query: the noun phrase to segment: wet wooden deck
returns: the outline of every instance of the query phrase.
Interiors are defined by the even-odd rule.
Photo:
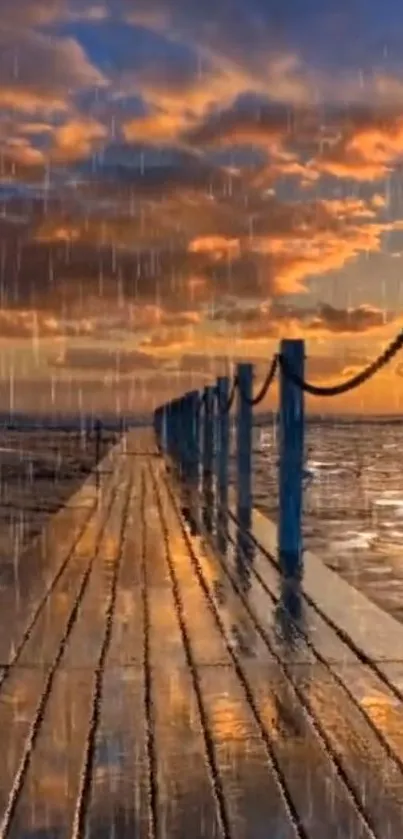
[[[183,513],[179,497],[148,432],[131,432],[101,465],[99,491],[93,476],[49,524],[43,535],[18,559],[0,571],[0,837],[78,837],[189,839],[297,839],[397,839],[403,831],[403,655],[378,663],[363,656],[353,641],[319,610],[305,591],[284,591],[276,566],[255,544],[253,554],[239,544],[231,519],[218,536],[226,557],[214,554]]]

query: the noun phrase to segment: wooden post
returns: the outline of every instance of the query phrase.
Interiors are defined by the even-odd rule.
[[[174,436],[174,404],[172,400],[167,406],[167,444],[168,454],[173,458]]]
[[[180,432],[181,450],[182,454],[181,457],[184,476],[187,480],[192,473],[192,468],[194,457],[193,424],[193,394],[188,392],[181,398],[180,425],[181,423]]]
[[[198,405],[199,401],[199,394],[196,390],[188,393],[188,416],[189,422],[188,441],[190,457],[189,458],[189,477],[192,483],[196,485],[198,480],[199,470],[200,448],[200,434],[199,411]]]
[[[165,406],[163,405],[158,408],[159,413],[158,424],[158,438],[157,442],[160,453],[164,450],[164,433],[165,411]]]
[[[162,422],[162,408],[161,406],[154,410],[154,418],[153,424],[157,447],[161,450],[161,444]]]
[[[101,423],[99,419],[96,419],[94,428],[95,434],[95,453],[96,475],[96,488],[98,491],[100,483],[99,465],[101,454]]]
[[[202,467],[202,479],[203,509],[202,516],[205,527],[208,531],[212,531],[213,509],[213,481],[214,459],[214,420],[215,390],[214,386],[206,386],[204,390],[203,419],[203,444]]]
[[[178,398],[177,403],[176,434],[176,454],[177,464],[179,468],[180,474],[182,476],[185,469],[186,461],[186,432],[185,428],[186,422],[186,401],[184,396]]]
[[[230,379],[226,376],[217,378],[218,414],[217,470],[218,509],[226,508],[228,503],[228,476],[229,454],[229,433],[230,425],[229,412],[226,408],[228,402],[230,390]],[[220,406],[225,408],[221,410]]]
[[[242,393],[250,401],[253,396],[253,364],[245,363],[237,365],[238,388],[237,431],[237,513],[238,521],[249,530],[252,504],[252,439],[253,407],[242,397]]]
[[[177,397],[173,402],[172,406],[173,408],[173,458],[177,466],[178,460],[179,434],[179,426],[180,422],[179,417],[179,400]]]
[[[302,571],[302,520],[304,433],[304,395],[302,390],[288,378],[280,364],[279,458],[279,505],[278,538],[279,560],[282,572],[285,577],[299,576]],[[305,356],[303,340],[282,340],[280,348],[280,352],[290,369],[301,378],[304,378],[304,360]]]
[[[214,444],[214,387],[208,386],[204,388],[204,402],[202,410],[203,424],[203,475],[209,474],[213,474]]]
[[[161,429],[161,443],[162,451],[165,452],[167,451],[168,443],[168,405],[167,403],[162,406]]]
[[[228,477],[229,461],[230,439],[230,415],[228,410],[221,411],[220,406],[225,407],[228,403],[230,391],[230,379],[226,376],[217,378],[217,400],[218,404],[217,411],[218,415],[217,420],[218,425],[217,432],[217,520],[216,528],[217,546],[221,554],[225,555],[227,549],[228,539]]]

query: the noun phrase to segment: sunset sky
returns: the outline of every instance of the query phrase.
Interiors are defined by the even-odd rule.
[[[403,326],[403,9],[399,0],[87,0],[0,0],[0,410],[144,411],[186,390],[204,385],[242,359],[256,362],[256,388],[282,336],[307,339],[307,373],[312,381],[337,382],[374,358]],[[397,412],[403,409],[403,356],[356,393],[330,400],[308,400],[311,411]],[[264,408],[277,403],[275,388]]]

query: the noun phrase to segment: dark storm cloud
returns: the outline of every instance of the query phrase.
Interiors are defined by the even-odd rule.
[[[179,188],[189,188],[193,190],[207,190],[223,192],[228,187],[229,177],[225,170],[213,165],[195,153],[174,146],[170,147],[165,145],[161,147],[139,143],[112,145],[107,148],[98,164],[90,161],[85,162],[82,166],[77,167],[77,173],[87,178],[91,189],[103,191],[108,184],[125,189],[137,194],[155,194],[159,198]]]

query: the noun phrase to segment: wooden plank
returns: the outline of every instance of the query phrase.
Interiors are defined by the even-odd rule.
[[[346,703],[346,693],[331,673],[319,663],[308,673],[293,674],[292,680],[304,698],[311,713],[324,733],[330,749],[334,752],[362,810],[376,835],[382,835],[387,813],[387,822],[392,835],[398,835],[402,821],[403,803],[403,775],[401,767],[389,756],[358,706],[350,701]]]
[[[85,835],[87,839],[116,836],[120,839],[149,839],[149,783],[146,744],[146,732],[143,706],[144,680],[141,666],[117,667],[107,665],[103,676],[100,718],[97,733],[91,779],[91,795],[88,807]]]
[[[389,687],[368,667],[363,665],[359,668],[348,663],[333,665],[332,670],[340,681],[344,685],[373,727],[377,731],[390,752],[394,755],[399,764],[403,767],[403,703]],[[397,678],[397,664],[391,665],[394,671],[391,675],[391,682]],[[398,666],[403,672],[403,663]]]
[[[45,668],[20,668],[15,666],[11,669],[0,696],[0,727],[2,744],[7,750],[7,742],[11,758],[7,782],[0,787],[0,811],[1,815],[0,834],[6,836],[12,822],[29,766],[33,748],[37,739],[61,660],[85,592],[91,568],[89,565],[88,572],[83,578],[80,590],[72,607],[55,657],[51,665]],[[15,708],[19,706],[21,695],[23,700],[18,713],[23,725],[16,729],[11,723],[10,716]]]
[[[60,706],[64,707],[67,714],[72,714],[72,697],[85,723],[85,728],[70,726],[70,757],[63,762],[61,769],[62,784],[73,774],[72,789],[65,806],[63,827],[69,835],[81,835],[87,813],[102,690],[105,660],[115,605],[116,587],[122,527],[130,490],[130,483],[116,498],[103,535],[102,557],[96,557],[90,565],[91,572],[79,603],[77,618],[65,635],[66,643],[60,645],[60,651],[47,673],[41,696],[33,715],[29,732],[14,778],[0,831],[5,835],[11,827],[17,836],[22,824],[24,832],[28,826],[32,811],[41,813],[46,812],[46,801],[54,754],[48,747],[60,722]],[[81,671],[82,684],[80,692],[76,674],[81,672],[75,668],[82,663],[83,648],[85,661],[90,665]],[[68,693],[66,686],[66,678],[68,687],[77,687],[77,694]],[[67,690],[67,705],[63,706],[63,692]],[[98,609],[93,608],[98,594]],[[37,750],[38,760],[32,759]]]
[[[18,557],[7,567],[3,564],[1,571],[2,581],[0,585],[0,662],[6,663],[17,660],[21,649],[25,643],[59,579],[63,576],[75,552],[79,553],[84,543],[89,548],[96,549],[98,531],[110,492],[110,482],[107,483],[97,511],[75,507],[62,509],[50,519],[43,533]]]
[[[98,557],[103,549],[103,542],[108,526],[109,518],[113,510],[113,495],[105,509],[99,510],[97,516],[92,522],[91,537],[89,541],[93,549],[85,556],[80,553],[74,553],[64,571],[57,581],[47,601],[21,650],[18,660],[21,665],[32,666],[38,665],[43,666],[50,663],[56,654],[70,611],[80,589],[84,577],[88,572],[88,568]]]
[[[101,636],[102,636],[107,605],[107,596],[120,559],[124,534],[125,518],[131,490],[130,475],[129,473],[122,482],[103,531],[84,600],[76,622],[72,630],[70,641],[64,656],[64,667],[94,667],[97,660]]]
[[[379,677],[359,660],[353,650],[336,633],[302,596],[303,619],[299,628],[308,638],[314,652],[320,655],[308,671],[294,667],[292,663],[286,666],[291,680],[299,689],[301,697],[324,735],[328,746],[335,754],[342,772],[369,824],[376,831],[380,829],[387,810],[391,822],[397,830],[402,807],[403,781],[401,754],[402,739],[399,735],[403,718],[402,705]],[[258,550],[255,552],[253,572],[276,600],[276,570]],[[387,707],[389,724],[385,724],[385,715],[379,713],[379,704],[376,700],[377,696],[383,700],[382,705]],[[366,685],[366,694],[358,702],[357,697],[362,690]],[[370,703],[371,691],[375,691],[375,703]]]
[[[295,812],[297,822],[310,838],[320,839],[323,834],[336,836],[339,829],[347,835],[372,837],[371,826],[354,795],[350,781],[342,773],[327,739],[323,735],[323,729],[311,715],[301,693],[297,693],[292,675],[297,679],[309,679],[313,664],[295,661],[292,648],[290,654],[292,664],[289,670],[284,668],[282,658],[272,646],[264,624],[261,632],[277,662],[266,670],[234,652],[239,676],[246,686],[251,703],[263,728],[265,741],[269,746]],[[193,567],[204,589],[214,604],[215,592],[205,571],[207,555],[212,555],[207,546],[205,551],[198,549]],[[256,626],[260,626],[259,617],[255,610],[254,600],[250,601],[250,588],[246,595],[232,568],[228,573],[245,611],[254,618]],[[346,698],[341,708],[348,723],[351,702]],[[273,726],[276,716],[280,723]],[[186,539],[192,544],[189,532]],[[371,768],[376,771],[376,762]],[[355,730],[350,728],[350,736]]]
[[[80,782],[83,758],[83,745],[86,740],[93,688],[93,674],[86,670],[72,671],[61,668],[57,671],[43,721],[31,755],[8,835],[12,839],[36,833],[48,832],[54,835],[69,836],[73,822]],[[14,764],[14,778],[17,772]]]
[[[143,558],[144,540],[144,530],[141,512],[144,488],[142,478],[144,460],[135,464],[133,488],[119,573],[110,643],[105,661],[99,724],[97,732],[92,776],[91,799],[89,804],[86,833],[87,838],[116,835],[122,839],[135,837],[148,839],[150,822],[149,813],[149,781],[144,693],[143,645],[144,641],[143,613],[125,609],[127,589],[134,581],[141,596],[139,574]],[[137,666],[127,666],[127,662],[134,653],[138,662]],[[121,608],[124,607],[125,631],[123,631]],[[130,644],[130,650],[121,649],[119,644]],[[137,597],[136,604],[141,603],[141,597]]]
[[[30,756],[53,685],[58,666],[86,589],[90,568],[90,563],[81,577],[79,587],[74,593],[74,599],[64,604],[59,617],[60,626],[56,637],[51,639],[53,659],[49,666],[33,668],[26,667],[22,668],[13,667],[6,673],[7,677],[0,695],[0,722],[1,740],[5,753],[9,756],[7,764],[8,781],[0,786],[0,813],[4,814],[4,825],[9,823],[15,806],[29,761]],[[17,727],[11,723],[10,712],[12,716],[16,707],[21,724]]]
[[[183,531],[164,484],[160,482],[156,488],[161,500],[161,511],[169,536],[170,559],[182,615],[184,628],[190,648],[203,706],[206,723],[211,733],[212,744],[231,836],[241,839],[250,835],[258,835],[263,826],[268,833],[274,835],[281,830],[281,835],[294,839],[299,833],[270,753],[263,738],[247,694],[237,672],[229,650],[232,646],[232,638],[223,633],[192,565]],[[272,660],[266,648],[262,644],[260,665],[265,671]],[[206,665],[208,649],[207,642],[210,648],[210,666]],[[201,632],[207,646],[200,648]],[[196,622],[192,617],[196,612],[200,616]],[[202,556],[198,550],[197,561]]]
[[[142,489],[142,475],[148,464],[147,456],[141,456],[131,467],[133,471],[133,482],[131,499],[124,536],[118,583],[115,615],[108,657],[108,667],[125,666],[143,663],[143,601],[141,588],[144,541],[140,511],[140,504]]]
[[[152,814],[157,835],[178,839],[189,836],[193,839],[222,838],[226,835],[217,801],[214,771],[209,763],[207,742],[212,738],[200,713],[200,707],[184,646],[166,560],[166,546],[157,503],[154,493],[148,490],[146,506],[146,540],[143,588],[145,611],[144,663],[146,712],[148,727],[148,749]]]

